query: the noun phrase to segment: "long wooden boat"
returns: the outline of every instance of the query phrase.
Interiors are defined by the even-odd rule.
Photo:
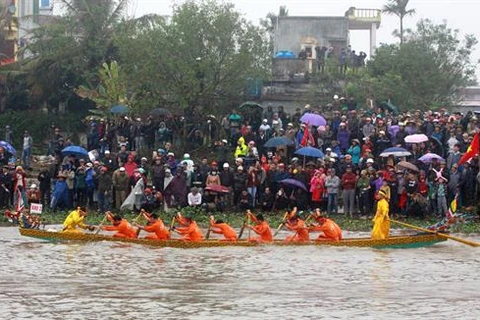
[[[150,240],[141,238],[133,239],[115,238],[111,236],[107,235],[88,233],[69,233],[49,231],[34,229],[28,229],[20,228],[20,234],[24,236],[36,238],[48,241],[65,242],[91,242],[108,241],[146,245],[156,247],[185,248],[233,247],[251,247],[263,245],[286,246],[333,246],[356,247],[391,248],[411,248],[429,246],[448,239],[434,234],[418,234],[407,236],[393,236],[383,240],[375,240],[368,238],[350,238],[339,241],[324,241],[294,242],[288,242],[281,240],[277,240],[271,243],[260,243],[244,240],[234,242],[215,240],[206,240],[199,242],[188,242],[180,240]]]

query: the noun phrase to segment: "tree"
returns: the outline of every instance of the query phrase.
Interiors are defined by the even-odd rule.
[[[138,97],[132,106],[137,109],[153,108],[160,105],[181,108],[201,106],[208,112],[220,112],[219,107],[228,107],[243,101],[247,78],[262,78],[269,73],[271,65],[267,37],[264,29],[253,25],[245,20],[234,8],[232,4],[219,4],[214,1],[188,1],[174,8],[173,16],[168,20],[153,16],[130,23],[117,40],[121,62],[129,81],[129,89]]]
[[[415,14],[415,9],[408,9],[406,8],[408,4],[409,0],[389,0],[387,4],[384,6],[382,11],[387,14],[399,16],[400,24],[400,29],[398,35],[401,45],[404,41],[404,28],[403,21],[405,17]]]
[[[107,118],[110,114],[110,110],[112,106],[120,104],[121,105],[128,105],[126,84],[122,73],[116,61],[112,61],[110,64],[104,63],[99,72],[99,84],[94,90],[82,85],[75,90],[76,94],[85,99],[89,99],[96,103],[97,110],[92,110],[90,111],[102,117]]]
[[[52,106],[56,106],[61,102],[77,99],[74,90],[81,85],[95,88],[99,80],[98,70],[104,62],[109,62],[118,58],[114,40],[118,26],[122,21],[126,6],[128,0],[60,0],[64,14],[56,18],[50,23],[35,29],[32,34],[32,41],[24,49],[27,58],[22,62],[23,70],[27,73],[32,95],[38,103],[46,103]]]
[[[445,23],[437,25],[428,20],[422,20],[417,23],[416,30],[409,34],[409,39],[401,45],[382,45],[376,50],[376,54],[367,66],[370,79],[362,82],[369,84],[369,91],[374,92],[376,100],[386,100],[391,99],[393,103],[405,108],[449,107],[454,105],[459,100],[458,89],[465,86],[475,83],[475,71],[478,61],[472,61],[471,55],[478,40],[472,35],[466,35],[463,39],[459,38],[458,30],[451,30]]]

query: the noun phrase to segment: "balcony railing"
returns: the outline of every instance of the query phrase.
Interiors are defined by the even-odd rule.
[[[345,14],[350,20],[363,21],[376,21],[380,22],[381,20],[381,10],[377,9],[364,9],[351,7]]]

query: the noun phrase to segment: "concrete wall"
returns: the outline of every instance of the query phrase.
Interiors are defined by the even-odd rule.
[[[296,56],[300,52],[302,45],[302,39],[308,38],[315,41],[314,45],[324,46],[328,47],[332,45],[337,46],[346,46],[348,42],[348,19],[345,17],[279,17],[274,39],[274,48],[276,52],[285,50],[292,51]]]

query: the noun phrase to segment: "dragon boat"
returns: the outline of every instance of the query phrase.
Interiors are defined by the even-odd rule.
[[[189,242],[177,239],[167,240],[152,240],[140,238],[133,239],[117,238],[108,235],[89,233],[72,233],[56,231],[50,231],[35,229],[20,228],[20,235],[55,242],[96,242],[107,241],[136,244],[145,245],[155,247],[186,248],[237,247],[274,246],[331,246],[354,247],[391,248],[413,248],[433,245],[447,240],[446,238],[436,234],[426,233],[421,233],[405,236],[392,236],[383,240],[376,240],[368,238],[349,238],[338,241],[320,241],[298,242],[287,242],[283,240],[277,240],[271,243],[261,243],[245,240],[234,241],[206,240],[198,242]]]

